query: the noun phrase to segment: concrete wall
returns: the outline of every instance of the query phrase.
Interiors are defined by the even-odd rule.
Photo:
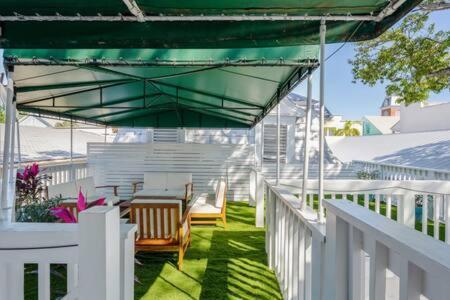
[[[400,109],[400,122],[395,126],[395,130],[402,133],[420,132],[442,130],[450,130],[450,103],[444,103],[440,104],[428,105],[421,103],[418,103],[407,106],[402,105]]]

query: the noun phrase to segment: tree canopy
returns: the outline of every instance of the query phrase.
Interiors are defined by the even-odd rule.
[[[346,121],[343,128],[342,129],[338,129],[335,131],[335,135],[338,136],[360,136],[361,134],[359,130],[355,128],[353,128],[353,124],[352,121]]]
[[[375,39],[357,43],[355,59],[349,61],[352,65],[354,79],[372,87],[377,83],[386,83],[386,95],[399,95],[403,103],[408,104],[427,100],[431,91],[437,93],[450,88],[450,31],[437,30],[435,25],[429,21],[430,13],[439,10],[450,9],[450,3],[443,1],[427,0],[403,19],[399,25],[394,27]]]

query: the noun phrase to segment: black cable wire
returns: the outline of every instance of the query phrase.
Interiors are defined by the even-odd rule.
[[[342,43],[340,47],[339,47],[324,60],[326,61],[333,56],[344,47],[347,43],[356,33],[359,29],[361,25],[362,25],[364,21],[360,21],[358,25],[349,37]]]

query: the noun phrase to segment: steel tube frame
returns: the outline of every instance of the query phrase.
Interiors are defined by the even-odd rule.
[[[277,105],[277,131],[276,135],[277,141],[277,145],[276,164],[276,185],[279,185],[280,183],[280,130],[281,132],[280,127],[280,101]]]
[[[303,158],[304,156],[303,169],[302,188],[301,209],[304,210],[307,205],[307,191],[309,167],[310,138],[311,119],[312,101],[312,69],[308,70],[307,85],[307,96],[305,118],[305,124],[304,141]]]
[[[3,157],[2,182],[1,198],[0,205],[0,221],[3,222],[10,223],[12,219],[13,204],[10,198],[11,195],[10,190],[10,173],[9,168],[14,168],[14,164],[11,165],[11,160],[10,156],[14,149],[11,148],[12,140],[14,137],[14,132],[11,131],[12,127],[13,100],[14,96],[12,75],[9,71],[7,74],[8,81],[8,85],[5,86],[6,90],[6,97],[5,102],[6,106],[5,113],[6,113],[5,118],[4,144]]]
[[[23,15],[17,14],[13,16],[0,16],[0,21],[15,21],[19,22],[30,21],[71,21],[75,22],[86,21],[121,22],[158,22],[179,21],[183,22],[196,21],[262,21],[317,21],[321,20],[336,21],[371,21],[380,22],[386,17],[394,13],[406,0],[391,1],[385,8],[376,15],[372,13],[361,15],[352,15],[348,13],[345,15],[310,15],[306,14],[302,15],[275,14],[261,15],[194,15],[190,16],[180,15],[167,15],[145,16],[138,6],[134,5],[134,1],[128,1],[124,0],[133,16],[126,16],[122,15],[112,16],[104,16],[100,15],[90,16],[83,16],[79,14],[75,16],[63,16],[59,14],[47,16],[35,15]]]
[[[319,203],[318,208],[318,218],[319,222],[323,222],[324,220],[323,200],[324,196],[324,135],[325,103],[325,63],[325,54],[326,32],[326,21],[321,19],[320,32],[320,116],[319,120],[320,125],[319,140],[319,184],[318,199]]]

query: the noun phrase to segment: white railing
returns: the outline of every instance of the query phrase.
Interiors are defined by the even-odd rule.
[[[86,159],[77,159],[72,162],[68,161],[58,162],[51,161],[47,162],[40,162],[40,168],[44,171],[41,173],[51,176],[51,179],[48,184],[53,185],[68,182],[87,177],[88,175],[88,168],[87,164]]]
[[[326,211],[326,224],[319,224],[314,209],[307,207],[301,211],[299,198],[292,193],[292,189],[281,186],[274,186],[266,180],[266,250],[268,254],[268,264],[275,272],[278,278],[281,290],[285,299],[419,299],[420,294],[430,299],[448,299],[450,274],[450,246],[393,221],[351,201],[345,200],[323,200]],[[353,195],[352,190],[347,187],[348,195]]]
[[[325,197],[329,199],[346,199],[360,204],[366,208],[370,208],[374,211],[409,227],[415,228],[417,221],[421,223],[421,231],[427,235],[428,230],[428,221],[431,220],[433,227],[432,235],[437,239],[443,234],[446,242],[450,244],[450,182],[446,181],[415,180],[403,181],[365,180],[325,180],[324,185],[324,189]],[[307,206],[313,209],[317,209],[318,203],[317,198],[318,180],[308,180],[307,193]],[[281,184],[292,193],[297,195],[301,195],[302,187],[302,182],[298,180],[282,180]],[[440,232],[441,223],[444,223],[444,233]],[[421,215],[420,220],[416,220],[416,211],[418,216]]]
[[[325,200],[325,206],[327,210],[325,264],[325,280],[324,299],[448,299],[450,290],[449,286],[450,278],[450,246],[423,235],[404,226],[387,219],[349,201]]]
[[[388,180],[450,180],[450,172],[439,170],[425,168],[402,166],[390,164],[380,163],[375,162],[363,161],[354,160],[352,163],[356,169],[369,173],[374,171],[378,172],[379,178],[377,179]]]
[[[321,299],[322,291],[324,287],[324,283],[322,279],[323,274],[323,270],[325,234],[325,225],[317,223],[316,213],[312,210],[300,211],[298,198],[294,197],[289,191],[279,188],[272,188],[266,184],[266,197],[267,201],[266,212],[266,251],[268,255],[268,259],[269,267],[275,271],[280,287],[282,293],[285,299]]]
[[[118,207],[97,206],[79,213],[79,224],[41,223],[14,223],[7,225],[0,225],[0,299],[17,300],[24,300],[24,282],[25,278],[24,269],[24,264],[37,264],[38,287],[37,294],[39,300],[49,300],[51,294],[50,275],[51,264],[59,264],[66,265],[67,270],[66,295],[63,299],[97,299],[101,300],[112,299],[133,299],[134,277],[134,236],[136,229],[135,225],[125,224],[120,224]]]

